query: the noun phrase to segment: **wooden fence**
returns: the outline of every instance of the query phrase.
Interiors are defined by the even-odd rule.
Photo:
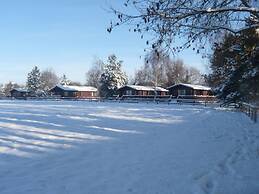
[[[255,124],[258,120],[258,116],[259,108],[258,106],[256,106],[246,103],[242,102],[240,103],[239,104],[239,109],[251,118],[253,122],[254,120]]]

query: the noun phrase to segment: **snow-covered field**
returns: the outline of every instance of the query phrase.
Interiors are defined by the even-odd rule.
[[[126,193],[143,194],[259,194],[259,124],[253,124],[244,114],[206,107],[189,105],[137,104],[54,101],[0,101],[0,194],[122,194]]]

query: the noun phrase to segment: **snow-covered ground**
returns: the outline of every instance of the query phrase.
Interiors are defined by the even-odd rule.
[[[226,111],[207,107],[186,105],[102,103],[94,102],[40,101],[0,101],[0,194],[122,194],[126,193],[139,194],[242,194],[259,194],[259,124],[253,124],[246,116],[241,113]]]

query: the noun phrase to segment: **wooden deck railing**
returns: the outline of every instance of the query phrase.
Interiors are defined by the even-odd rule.
[[[257,106],[252,105],[247,103],[242,102],[240,103],[239,104],[239,109],[251,118],[251,120],[255,122],[255,124],[258,120],[259,107]]]

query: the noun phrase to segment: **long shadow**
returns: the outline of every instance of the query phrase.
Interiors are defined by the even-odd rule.
[[[142,112],[130,110],[127,110],[129,106],[118,108],[114,112],[110,113],[116,116],[112,118],[103,116],[98,116],[98,113],[106,114],[107,113],[105,105],[101,108],[96,108],[97,115],[91,115],[94,109],[94,105],[89,111],[86,107],[81,108],[78,106],[72,107],[72,109],[65,114],[66,106],[58,107],[45,108],[42,106],[38,109],[34,109],[26,111],[27,115],[23,116],[20,111],[18,115],[12,115],[16,120],[12,121],[8,119],[4,120],[5,115],[1,115],[0,123],[6,123],[3,127],[5,128],[5,132],[15,136],[31,140],[40,140],[48,142],[56,143],[61,145],[65,143],[72,146],[77,146],[75,145],[91,142],[103,142],[103,140],[107,140],[114,137],[119,138],[128,137],[128,135],[135,135],[138,133],[130,133],[132,131],[142,133],[148,133],[148,129],[154,130],[167,129],[169,125],[181,124],[187,121],[183,120],[179,123],[170,122],[168,123],[162,122],[152,122],[152,118],[162,118],[166,117],[167,120],[174,119],[175,114],[172,116],[168,114],[172,112],[170,110],[161,112],[162,107],[155,108],[149,107]],[[75,119],[77,117],[94,119],[92,121]],[[31,116],[32,122],[28,122],[28,115],[38,114],[38,116]],[[14,124],[19,126],[16,128],[8,127],[8,124]],[[124,114],[124,118],[117,118],[115,117],[120,114]],[[48,124],[50,122],[59,125],[54,127]],[[26,143],[19,140],[15,142],[26,145],[26,144]],[[32,120],[47,122],[45,123],[36,123]],[[104,137],[104,139],[94,139],[95,136],[100,137]],[[14,112],[18,109],[14,107],[10,110]],[[63,119],[56,115],[64,116],[68,119]],[[136,118],[144,118],[142,119],[134,119],[134,115],[137,114]],[[28,143],[28,145],[38,146],[32,143]],[[2,137],[2,140],[7,141],[6,137]],[[129,132],[129,133],[123,133],[123,130]],[[81,110],[81,114],[78,114],[79,110]],[[46,116],[39,116],[41,115],[48,115]],[[23,121],[25,118],[27,121]],[[145,106],[143,105],[140,109]],[[13,141],[9,139],[10,142]]]
[[[16,141],[14,142],[4,138],[0,138],[0,142],[2,146],[0,147],[7,147],[13,150],[14,150],[19,153],[25,153],[22,155],[30,157],[32,155],[38,154],[42,154],[50,151],[50,149],[39,149],[39,146],[32,145],[21,143],[19,143]],[[3,141],[6,141],[6,143],[1,142]],[[20,146],[17,146],[17,142],[19,145]],[[0,154],[2,154],[1,152]]]
[[[34,152],[41,153],[43,153],[53,151],[59,151],[65,149],[67,148],[65,147],[69,147],[76,146],[70,142],[70,144],[67,142],[59,142],[47,139],[39,138],[34,138],[36,137],[29,135],[31,134],[20,135],[22,134],[18,134],[14,131],[12,129],[10,133],[7,128],[6,130],[0,129],[2,135],[0,137],[0,147],[5,146],[7,146],[18,151],[24,151],[28,153],[26,154],[30,154]],[[17,147],[16,143],[17,144],[19,145]],[[0,153],[0,154],[0,155],[4,153]]]

